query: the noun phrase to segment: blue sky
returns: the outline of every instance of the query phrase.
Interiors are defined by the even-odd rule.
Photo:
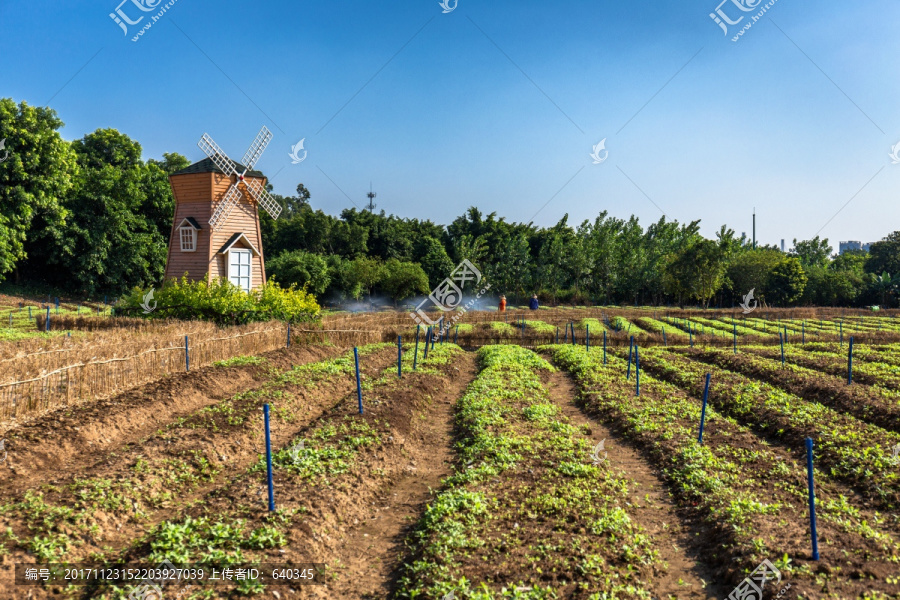
[[[124,34],[109,16],[121,0],[62,2],[0,2],[0,95],[56,109],[66,124],[62,135],[73,140],[100,127],[114,127],[142,143],[145,159],[175,151],[199,161],[198,139],[206,131],[236,160],[264,124],[275,136],[259,164],[279,193],[290,194],[299,181],[311,189],[313,206],[335,214],[353,202],[362,207],[372,181],[380,211],[448,223],[472,204],[513,220],[551,226],[567,212],[573,225],[604,210],[623,219],[635,213],[645,225],[665,214],[682,222],[702,218],[702,233],[711,237],[722,224],[749,235],[753,208],[757,209],[757,236],[762,244],[825,235],[836,248],[838,240],[874,241],[900,228],[899,168],[888,155],[900,139],[899,4],[886,0],[805,3],[779,0],[735,43],[709,17],[721,0],[621,2],[458,1],[456,9],[444,15],[437,0],[407,2],[178,0],[136,43],[130,40],[150,16]],[[742,12],[729,0],[721,9],[733,20],[746,15],[733,34],[758,11]],[[601,165],[592,164],[591,147],[605,138],[609,156]],[[293,165],[287,153],[304,137],[307,160]],[[158,0],[128,0],[120,7],[133,21],[143,14],[131,1],[154,5]]]

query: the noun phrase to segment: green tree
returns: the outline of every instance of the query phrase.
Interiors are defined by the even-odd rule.
[[[331,278],[325,257],[299,250],[283,253],[272,259],[267,261],[266,268],[271,278],[283,285],[295,284],[299,288],[303,288],[316,296],[320,296],[325,293],[331,282]]]
[[[768,293],[770,289],[771,274],[785,257],[783,253],[773,248],[758,248],[754,249],[747,249],[732,258],[727,269],[727,276],[733,294],[732,301],[738,301],[751,290],[755,290],[754,295],[764,304],[769,298]]]
[[[790,304],[801,297],[807,283],[808,279],[798,257],[785,257],[771,272],[768,284],[768,296],[771,301],[783,305]]]
[[[383,264],[379,285],[380,289],[393,299],[395,303],[399,301],[416,295],[429,293],[429,284],[428,277],[422,267],[415,263],[403,262],[396,259],[390,259]]]
[[[699,239],[676,255],[668,265],[667,272],[669,287],[674,290],[697,300],[705,308],[721,286],[725,276],[726,266],[725,257],[721,248],[717,243],[706,239]]]
[[[422,239],[417,248],[416,255],[419,259],[417,260],[428,277],[431,290],[438,285],[443,280],[451,275],[455,265],[447,253],[443,245],[435,238],[429,236]]]
[[[803,268],[816,267],[827,267],[833,249],[829,244],[827,238],[821,240],[817,235],[813,239],[798,242],[796,238],[793,241],[794,246],[790,251],[790,255],[799,258],[800,263]]]
[[[869,253],[869,258],[866,262],[865,268],[868,273],[878,274],[886,272],[891,273],[900,273],[900,231],[895,231],[882,240],[873,244],[870,248]]]
[[[164,170],[155,164],[146,164],[141,160],[141,145],[113,129],[96,130],[72,144],[78,161],[79,169],[73,188],[63,203],[70,216],[65,226],[46,227],[34,238],[33,253],[56,270],[61,285],[81,293],[94,294],[104,291],[122,291],[153,284],[161,280],[165,264],[174,203]]]
[[[59,232],[64,225],[66,214],[62,201],[70,189],[78,168],[75,155],[69,143],[62,139],[58,131],[64,124],[50,108],[32,107],[23,102],[17,105],[11,98],[2,98],[0,102],[0,141],[5,139],[4,162],[0,163],[0,280],[14,269],[27,256],[26,242],[35,232],[50,226]]]

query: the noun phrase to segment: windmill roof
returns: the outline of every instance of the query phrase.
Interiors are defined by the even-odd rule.
[[[172,174],[173,175],[194,174],[201,173],[217,173],[224,174],[222,170],[218,168],[210,158],[206,158]],[[253,170],[247,172],[246,176],[261,178],[265,177],[261,172]],[[235,162],[235,167],[238,171],[243,172],[247,168],[239,163]]]

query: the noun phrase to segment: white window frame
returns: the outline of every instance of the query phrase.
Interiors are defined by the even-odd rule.
[[[184,252],[195,252],[197,248],[197,233],[195,227],[189,226],[183,226],[179,228],[179,236],[181,251]],[[185,232],[190,232],[190,246],[186,248],[185,241]]]
[[[243,248],[231,248],[226,252],[227,268],[227,277],[229,281],[245,291],[249,293],[252,289],[253,271],[253,254],[252,250]],[[247,276],[248,284],[245,289],[239,282],[234,281],[234,278],[240,279],[239,275],[232,275],[232,266],[233,262],[232,257],[232,253],[241,254],[245,254],[249,256],[248,265],[248,274]]]

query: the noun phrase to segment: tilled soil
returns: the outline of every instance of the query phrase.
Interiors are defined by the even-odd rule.
[[[0,467],[0,498],[8,498],[14,494],[91,466],[103,455],[126,445],[135,443],[178,418],[221,401],[239,392],[255,389],[268,381],[268,371],[273,368],[284,370],[294,365],[322,360],[341,354],[340,348],[324,346],[296,346],[291,349],[282,349],[263,355],[268,364],[218,368],[212,366],[170,376],[104,400],[82,402],[74,406],[64,407],[12,428],[4,433],[8,458]]]
[[[697,525],[690,526],[691,516],[677,507],[659,471],[652,467],[631,442],[616,433],[597,418],[589,417],[576,403],[579,392],[570,374],[558,371],[549,376],[548,387],[552,399],[573,424],[586,427],[598,442],[604,441],[605,460],[629,482],[628,491],[630,497],[629,516],[644,528],[654,541],[654,547],[659,553],[660,558],[668,567],[667,571],[655,574],[653,591],[656,598],[701,599],[725,598],[729,590],[715,584],[715,571],[701,560],[701,543],[697,539]]]
[[[75,506],[74,495],[80,486],[74,484],[83,480],[116,482],[131,481],[141,490],[132,513],[130,506],[111,511],[101,507],[92,511],[91,518],[98,528],[87,534],[64,522],[53,530],[80,540],[81,544],[67,552],[65,559],[73,561],[85,561],[91,552],[105,552],[126,547],[160,521],[173,519],[189,504],[224,484],[259,458],[263,447],[259,402],[252,393],[235,405],[255,408],[248,422],[227,426],[228,413],[212,415],[217,422],[215,427],[182,428],[155,433],[109,452],[76,457],[69,463],[80,466],[77,470],[62,464],[54,473],[56,480],[37,472],[30,484],[14,481],[23,490],[41,487],[42,501],[52,506]],[[290,395],[295,414],[287,421],[273,426],[272,445],[285,444],[300,430],[337,405],[354,406],[355,378],[351,375],[341,374],[323,379],[313,388],[289,384],[283,391]],[[159,489],[159,483],[136,475],[138,464],[166,465],[168,460],[189,460],[194,452],[211,457],[210,466],[216,471],[197,486],[181,485],[176,489]],[[393,350],[386,349],[360,360],[364,379],[374,379],[394,360]],[[30,552],[18,547],[2,558],[3,573],[0,588],[8,589],[12,563],[35,563]],[[338,354],[339,350],[307,349],[279,357],[280,366],[286,370],[302,360],[313,361],[320,355]],[[17,535],[26,540],[32,537],[27,523],[7,516],[3,527],[10,526]],[[172,497],[155,504],[147,503],[148,495],[170,492]],[[207,399],[195,406],[201,408],[218,402],[198,395],[192,397]],[[153,425],[171,423],[177,416],[170,414]],[[265,382],[265,376],[254,380],[260,388]],[[78,461],[83,461],[89,465],[81,468]],[[214,373],[207,376],[217,380],[218,374]],[[195,410],[190,419],[198,419]],[[137,517],[139,506],[143,517]],[[114,496],[107,494],[101,501]],[[6,499],[21,499],[16,495]]]

